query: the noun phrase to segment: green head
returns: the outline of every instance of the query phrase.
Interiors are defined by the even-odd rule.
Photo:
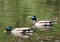
[[[33,21],[37,21],[36,16],[32,16],[31,18]]]
[[[11,26],[7,26],[6,30],[11,31],[12,29],[12,27]]]

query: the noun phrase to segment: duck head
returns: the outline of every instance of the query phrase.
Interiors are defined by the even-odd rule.
[[[32,21],[37,21],[36,16],[32,15],[34,16],[31,16]]]

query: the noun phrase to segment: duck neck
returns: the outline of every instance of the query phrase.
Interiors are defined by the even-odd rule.
[[[36,28],[35,23],[38,21],[32,21],[32,28],[35,29]]]
[[[34,25],[37,21],[32,20],[32,25]]]

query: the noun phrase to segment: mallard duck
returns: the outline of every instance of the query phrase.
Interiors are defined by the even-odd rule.
[[[3,31],[7,34],[5,35],[12,34],[15,36],[17,36],[21,38],[28,38],[32,35],[35,30],[32,28],[27,27],[21,28],[14,28],[13,30],[11,26],[7,26],[5,31]]]
[[[50,28],[48,29],[52,28],[53,22],[48,20],[45,20],[37,21],[36,16],[31,16],[32,22],[32,26],[33,24],[32,28],[33,27],[41,29],[44,28],[45,29]]]
[[[11,34],[18,37],[18,41],[16,42],[19,42],[23,40],[23,38],[26,39],[30,38],[33,34],[34,30],[35,32],[34,28],[25,27],[23,28],[16,28],[12,29],[10,26],[6,28],[8,30],[3,32],[6,32],[7,34]],[[8,32],[7,33],[7,31],[8,31]]]

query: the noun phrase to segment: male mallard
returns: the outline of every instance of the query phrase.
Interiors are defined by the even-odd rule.
[[[21,28],[14,28],[13,30],[11,26],[7,26],[5,31],[4,32],[8,35],[9,34],[13,34],[11,35],[17,36],[21,38],[28,38],[33,34],[34,30],[35,29],[27,27]]]
[[[50,28],[48,29],[52,28],[53,22],[48,20],[45,20],[37,21],[36,16],[31,16],[32,22],[32,26],[33,24],[32,28],[33,27],[41,29],[44,28],[45,29]]]

